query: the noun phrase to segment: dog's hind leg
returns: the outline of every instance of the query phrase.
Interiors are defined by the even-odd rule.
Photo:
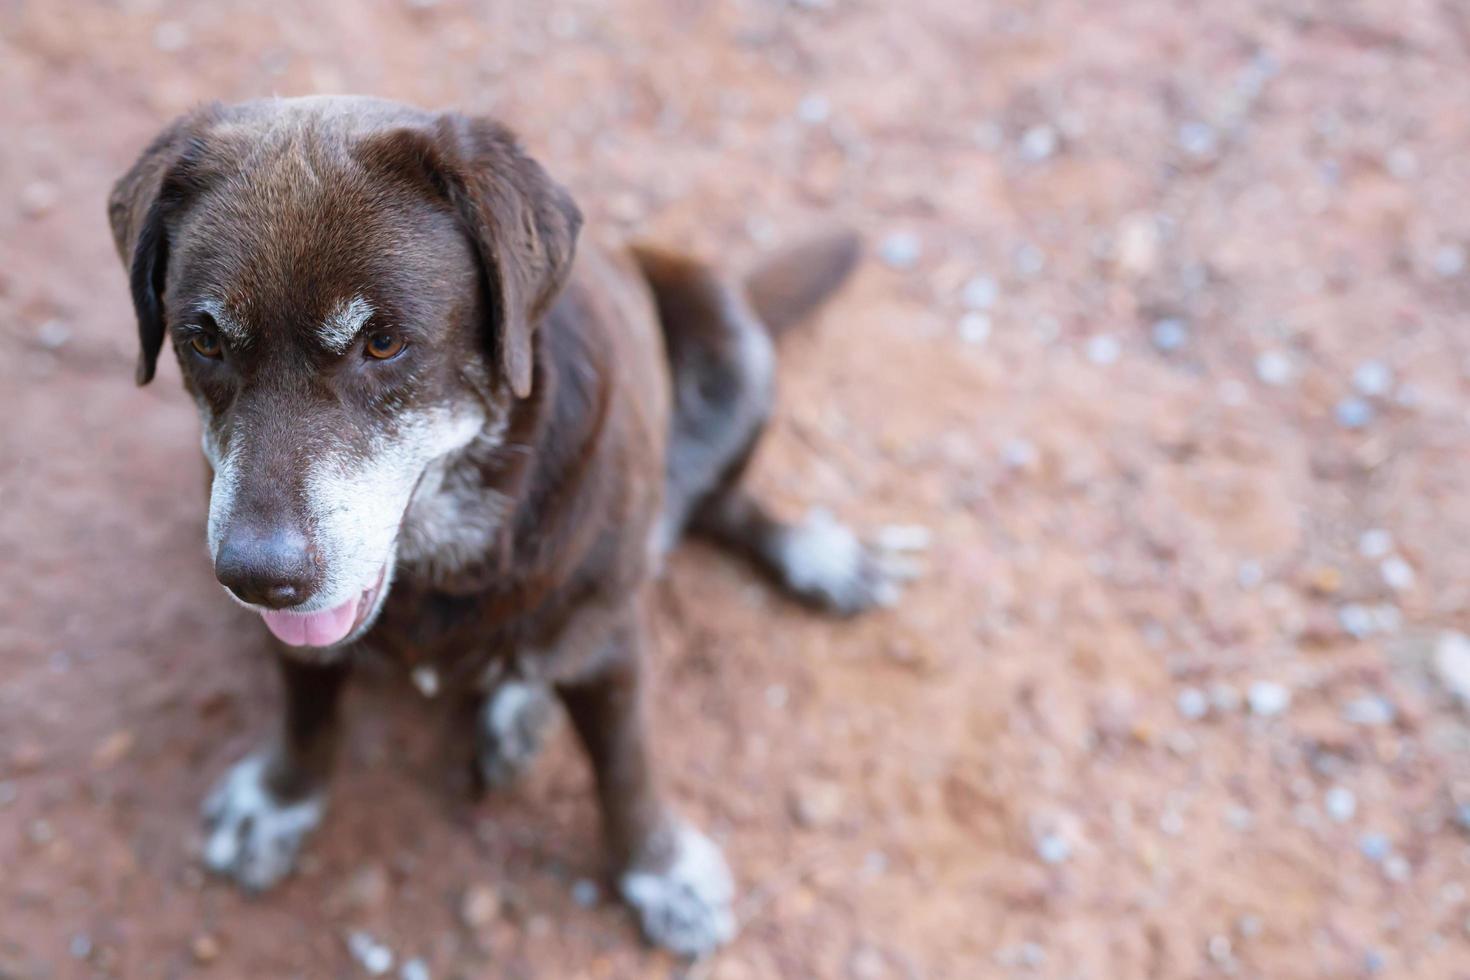
[[[685,529],[702,535],[748,558],[794,596],[810,604],[848,615],[895,600],[903,583],[917,572],[914,552],[925,545],[921,532],[892,528],[866,543],[824,511],[816,510],[800,525],[778,522],[740,484],[774,402],[775,337],[808,315],[843,281],[857,259],[857,238],[841,233],[816,239],[767,259],[741,283],[729,282],[695,259],[656,250],[638,249],[635,254],[656,298],[674,381],[674,411],[668,458],[664,544],[670,546]]]

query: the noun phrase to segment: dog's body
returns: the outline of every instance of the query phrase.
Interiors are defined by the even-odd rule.
[[[785,254],[738,282],[673,253],[575,246],[581,216],[568,198],[498,125],[359,99],[304,99],[206,108],[169,128],[114,190],[110,211],[120,253],[130,266],[142,348],[138,380],[147,381],[167,333],[204,423],[204,448],[213,468],[208,545],[222,584],[258,613],[279,641],[287,704],[281,737],[230,772],[208,802],[207,863],[256,889],[288,874],[301,842],[322,816],[337,727],[336,704],[356,645],[375,648],[411,667],[425,692],[477,697],[477,770],[488,785],[503,785],[530,762],[556,699],[566,707],[593,763],[620,890],[653,940],[682,953],[700,954],[733,934],[731,881],[716,846],[673,814],[657,786],[644,740],[641,671],[646,595],[666,551],[689,528],[742,551],[800,597],[848,613],[891,598],[905,566],[826,519],[793,528],[771,519],[738,485],[770,407],[774,366],[772,334],[809,312],[844,278],[856,254],[850,236],[833,236]]]

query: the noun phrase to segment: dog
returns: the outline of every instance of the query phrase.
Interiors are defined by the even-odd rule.
[[[855,235],[831,232],[770,258],[739,279],[692,258],[652,247],[578,247],[583,216],[572,199],[497,121],[359,97],[312,97],[202,106],[167,126],[111,191],[109,222],[128,276],[140,347],[135,380],[148,383],[167,339],[201,418],[203,452],[211,470],[206,543],[217,579],[272,635],[286,702],[279,734],[227,772],[205,802],[205,865],[255,891],[284,879],[323,813],[338,733],[338,701],[356,654],[370,649],[400,662],[428,695],[452,689],[471,702],[476,771],[485,786],[503,787],[528,767],[560,703],[591,761],[617,887],[651,942],[688,957],[706,953],[734,936],[733,879],[717,846],[673,809],[656,779],[645,730],[645,627],[650,590],[668,550],[689,532],[741,553],[798,599],[846,615],[893,601],[913,569],[912,541],[860,537],[822,512],[797,525],[776,520],[740,483],[772,407],[776,336],[815,310],[849,274],[860,251]]]

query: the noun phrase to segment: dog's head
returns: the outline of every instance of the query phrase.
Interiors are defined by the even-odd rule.
[[[165,130],[113,189],[108,209],[116,244],[129,273],[140,343],[136,380],[147,384],[167,338],[202,417],[204,450],[213,470],[207,543],[220,583],[263,616],[274,634],[291,647],[331,648],[361,635],[375,616],[390,585],[401,523],[416,488],[431,464],[477,440],[496,440],[516,399],[528,396],[534,382],[533,333],[569,271],[581,216],[569,197],[494,121],[422,112],[370,99],[304,99],[205,107]]]

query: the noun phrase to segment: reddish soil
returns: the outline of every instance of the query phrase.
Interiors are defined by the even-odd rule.
[[[667,975],[685,968],[641,946],[629,917],[607,896],[587,775],[565,732],[520,790],[474,804],[438,764],[446,733],[429,705],[388,672],[368,673],[350,703],[352,733],[332,812],[295,880],[255,900],[203,876],[195,856],[198,799],[271,722],[276,691],[261,628],[223,598],[204,557],[197,422],[169,360],[150,388],[132,386],[133,319],[103,215],[108,186],[164,121],[199,99],[350,90],[501,114],[574,189],[599,230],[689,243],[734,262],[836,215],[864,229],[875,254],[834,307],[783,349],[781,408],[754,473],[759,489],[793,516],[816,501],[862,524],[922,522],[936,532],[929,575],[896,611],[838,623],[796,609],[718,554],[686,547],[663,587],[657,664],[662,751],[675,793],[727,846],[743,891],[738,942],[689,972],[700,977],[1469,977],[1470,743],[1464,713],[1431,665],[1444,631],[1470,631],[1470,270],[1469,18],[1454,0],[1251,2],[624,2],[395,4],[0,2],[0,556],[0,977],[349,977],[363,974],[343,937],[363,929],[403,960],[422,956],[434,977]],[[466,894],[497,896],[466,925]]]

